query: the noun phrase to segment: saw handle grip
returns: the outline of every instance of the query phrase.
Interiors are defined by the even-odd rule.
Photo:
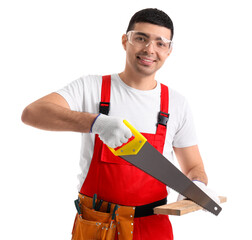
[[[131,131],[134,136],[134,139],[130,141],[121,147],[120,147],[116,149],[108,147],[115,156],[130,155],[136,155],[140,150],[147,140],[144,136],[133,127],[128,121],[124,120],[123,121],[123,122]]]

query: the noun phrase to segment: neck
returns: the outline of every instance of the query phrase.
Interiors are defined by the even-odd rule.
[[[124,83],[133,88],[140,90],[151,90],[155,88],[157,84],[156,80],[155,79],[155,74],[148,76],[143,75],[129,72],[125,70],[121,73],[120,72],[119,76]]]

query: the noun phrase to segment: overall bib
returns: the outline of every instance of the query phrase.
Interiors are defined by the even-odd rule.
[[[131,206],[135,209],[139,206],[146,205],[158,201],[167,197],[167,192],[166,185],[160,182],[151,176],[127,162],[123,159],[114,155],[104,143],[99,138],[96,134],[95,141],[94,152],[89,171],[80,191],[80,195],[91,197],[96,193],[99,199],[124,206]],[[124,232],[129,230],[122,229],[117,227],[118,236],[116,238],[127,240],[132,239],[132,234],[134,240],[150,240],[154,239],[163,240],[173,240],[173,234],[171,224],[167,215],[152,215],[148,216],[133,217],[131,224],[132,227],[129,233]],[[161,104],[157,129],[155,134],[141,133],[148,141],[153,146],[161,153],[163,153],[166,133],[166,127],[160,119],[163,120],[162,116],[168,116],[169,94],[168,87],[161,83]],[[100,111],[104,114],[108,114],[109,110],[111,80],[111,76],[103,76],[101,96]]]

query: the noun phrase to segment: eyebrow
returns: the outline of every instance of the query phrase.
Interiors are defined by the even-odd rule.
[[[148,38],[149,38],[151,37],[147,34],[142,32],[136,32],[136,34],[147,37]],[[163,39],[167,40],[169,40],[164,37],[160,37],[162,36],[158,37],[154,40],[165,40]]]
[[[146,34],[142,32],[136,32],[136,34],[147,37],[148,38],[149,38],[151,37]]]

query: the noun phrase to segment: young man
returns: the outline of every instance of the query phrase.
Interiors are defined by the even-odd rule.
[[[167,191],[166,186],[125,161],[119,157],[115,157],[110,151],[107,146],[115,148],[127,142],[132,135],[130,129],[123,123],[123,119],[127,120],[140,132],[145,136],[150,143],[166,157],[172,161],[174,151],[184,174],[192,180],[196,180],[198,185],[213,198],[218,201],[217,197],[210,193],[207,187],[207,178],[197,144],[191,113],[187,103],[183,96],[159,83],[155,79],[155,75],[172,51],[173,23],[167,14],[157,9],[145,9],[136,13],[131,19],[126,33],[122,37],[122,45],[126,52],[126,64],[123,73],[107,76],[85,76],[73,82],[56,93],[52,93],[36,101],[25,108],[22,117],[22,122],[41,129],[56,131],[73,131],[82,133],[82,147],[80,163],[81,169],[79,192],[79,197],[82,205],[89,205],[95,193],[104,203],[103,210],[108,208],[109,202],[120,205],[116,219],[117,229],[116,237],[120,239],[155,239],[164,240],[173,239],[172,228],[168,216],[162,215],[153,215],[151,210],[155,206],[166,203]],[[73,233],[73,239],[85,239],[88,234],[81,220],[77,216]],[[160,112],[169,117],[167,125],[158,123],[158,117]]]

